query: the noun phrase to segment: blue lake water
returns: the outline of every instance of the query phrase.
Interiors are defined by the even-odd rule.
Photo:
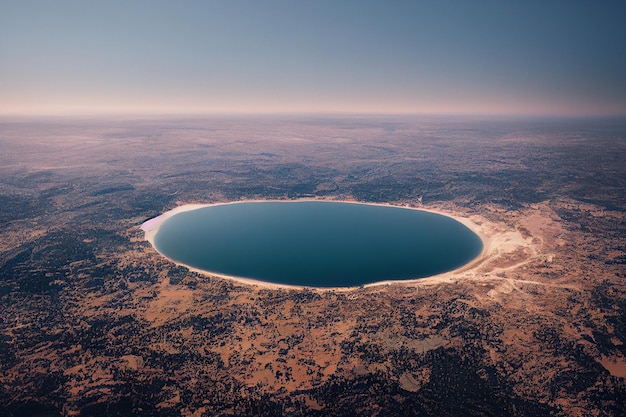
[[[449,217],[429,212],[395,207],[337,202],[304,201],[300,202],[247,202],[210,206],[175,214],[162,223],[154,239],[154,245],[160,253],[180,263],[209,272],[282,284],[316,287],[349,287],[386,280],[400,280],[427,277],[459,268],[479,255],[483,247],[481,239],[466,226]]]

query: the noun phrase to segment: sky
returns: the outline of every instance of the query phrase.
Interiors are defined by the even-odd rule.
[[[560,115],[626,115],[626,1],[578,1],[500,0],[496,1],[400,0],[225,0],[221,1],[95,0],[0,0],[0,114],[185,113],[373,113]]]

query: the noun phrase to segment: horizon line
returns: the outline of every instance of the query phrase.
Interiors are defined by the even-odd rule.
[[[617,118],[626,117],[626,112],[556,112],[552,113],[528,112],[486,112],[452,111],[448,112],[440,111],[377,111],[312,110],[308,111],[302,110],[289,111],[273,110],[263,111],[201,110],[178,111],[174,110],[139,110],[135,111],[115,110],[91,110],[70,112],[64,111],[9,112],[0,110],[0,118],[108,118],[112,117],[163,118],[188,117],[214,117],[218,116],[231,117],[286,117],[309,116],[340,117],[391,117],[395,116],[410,117],[478,117],[501,118],[537,118],[541,119],[560,118],[572,119],[579,118]]]

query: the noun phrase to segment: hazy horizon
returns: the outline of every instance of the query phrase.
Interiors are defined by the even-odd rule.
[[[187,2],[146,1],[93,3],[68,1],[6,1],[0,2],[0,115],[97,115],[114,114],[167,115],[200,114],[370,114],[581,116],[626,115],[626,27],[622,24],[626,5],[613,0],[599,4],[559,1],[547,3],[457,2],[368,1],[318,2],[271,1]]]

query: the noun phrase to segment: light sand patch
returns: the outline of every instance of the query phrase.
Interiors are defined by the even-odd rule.
[[[429,382],[431,373],[431,368],[424,368],[419,371],[421,372],[414,374],[408,373],[404,373],[399,377],[400,388],[410,392],[417,392],[421,389],[423,385]]]
[[[626,358],[617,356],[602,356],[598,362],[613,376],[622,378],[626,378]]]
[[[128,369],[136,370],[140,370],[143,366],[144,362],[142,357],[141,356],[131,355],[126,355],[121,357],[122,360],[126,361]]]
[[[193,290],[183,287],[170,285],[169,278],[165,277],[157,285],[154,292],[155,297],[152,298],[144,314],[145,318],[156,326],[162,325],[170,318],[187,311],[193,307]]]
[[[141,229],[145,232],[145,239],[151,243],[154,247],[154,238],[161,224],[166,220],[176,214],[184,212],[191,211],[201,208],[209,206],[204,204],[187,204],[175,208],[145,222],[141,225]]]

